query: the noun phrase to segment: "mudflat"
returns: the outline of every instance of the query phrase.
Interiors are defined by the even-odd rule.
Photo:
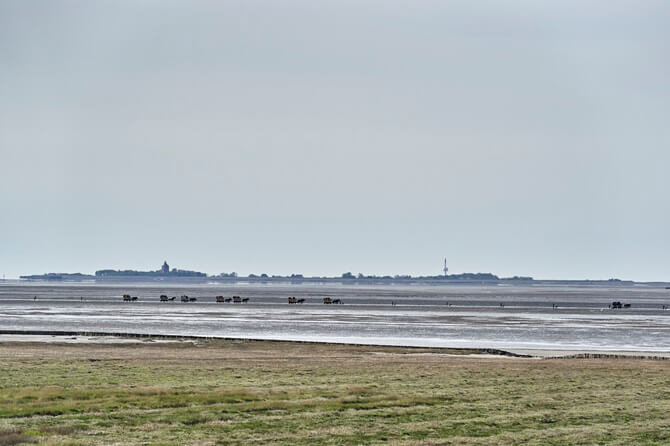
[[[161,342],[144,341],[131,343],[75,343],[3,342],[0,348],[0,445],[39,443],[53,445],[161,444],[198,445],[235,444],[395,444],[399,445],[454,444],[670,444],[670,361],[638,359],[546,359],[483,355],[475,350],[358,346],[281,342],[216,340]]]
[[[0,284],[0,299],[3,305],[0,314],[0,333],[15,335],[19,334],[63,332],[192,336],[243,339],[283,340],[425,347],[477,348],[592,351],[623,351],[662,354],[670,354],[670,310],[670,291],[661,286],[607,285],[576,286],[572,285],[423,285],[251,284],[212,284],[197,286],[158,284],[115,284],[32,283],[9,285]],[[238,295],[250,299],[246,304],[216,303],[216,295],[229,296]],[[608,308],[613,301],[629,302],[632,307],[624,309]],[[287,295],[307,299],[303,305],[289,305]],[[323,297],[342,300],[343,305],[323,305]],[[197,298],[196,302],[182,303],[175,297],[183,295]],[[124,302],[121,296],[126,293],[140,297],[134,302]],[[172,295],[176,301],[161,302],[159,295]]]

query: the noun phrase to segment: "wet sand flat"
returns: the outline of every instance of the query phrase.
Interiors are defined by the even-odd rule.
[[[276,284],[175,286],[169,284],[129,285],[71,284],[25,284],[12,286],[0,286],[0,325],[4,330],[127,333],[348,343],[359,344],[465,348],[491,348],[507,350],[635,352],[670,354],[670,312],[662,309],[670,303],[670,290],[657,286],[500,286],[488,285],[408,286],[280,285]],[[250,299],[246,304],[216,303],[215,295],[240,295]],[[198,300],[191,303],[159,302],[160,294],[175,296],[186,294]],[[612,301],[630,302],[632,308],[622,309],[607,308]],[[286,295],[306,298],[303,305],[288,305]],[[324,295],[343,300],[343,305],[323,305]],[[138,301],[129,303],[121,300],[123,292],[138,296]]]

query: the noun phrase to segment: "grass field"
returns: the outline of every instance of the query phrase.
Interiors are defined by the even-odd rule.
[[[27,443],[56,445],[139,444],[211,445],[220,444],[386,444],[409,445],[440,444],[619,444],[623,445],[670,444],[670,361],[626,360],[551,360],[445,354],[443,350],[258,342],[207,341],[198,345],[188,342],[111,345],[0,343],[0,446]]]

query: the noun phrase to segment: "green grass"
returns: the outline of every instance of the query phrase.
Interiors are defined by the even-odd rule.
[[[618,360],[553,360],[457,357],[416,350],[366,347],[321,346],[306,344],[212,342],[203,347],[163,344],[128,346],[0,346],[0,446],[21,440],[53,445],[139,444],[316,444],[333,445],[356,444],[556,444],[670,444],[670,363],[664,361]]]

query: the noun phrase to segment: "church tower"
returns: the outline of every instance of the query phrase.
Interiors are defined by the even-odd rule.
[[[161,270],[163,274],[168,274],[169,272],[169,266],[165,260],[161,268]]]

